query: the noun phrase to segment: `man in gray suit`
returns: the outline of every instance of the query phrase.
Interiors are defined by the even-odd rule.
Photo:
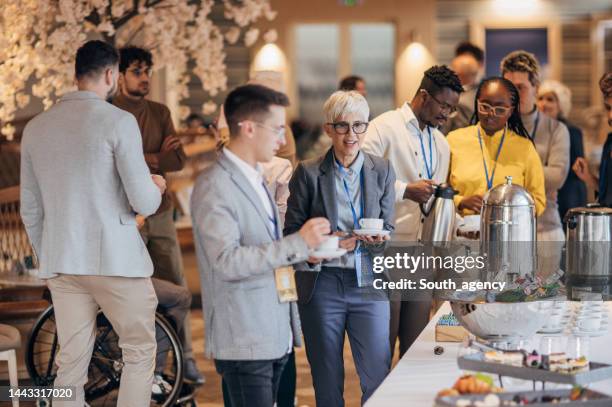
[[[147,216],[154,213],[160,204],[166,181],[161,177],[150,174],[144,159],[139,129],[134,116],[105,101],[116,89],[118,74],[118,53],[112,46],[100,41],[89,41],[77,50],[75,67],[78,91],[66,94],[56,105],[31,120],[24,130],[21,161],[21,215],[39,262],[39,276],[46,280],[53,299],[60,351],[56,359],[58,370],[54,386],[76,386],[76,402],[54,401],[54,405],[84,406],[83,386],[87,380],[88,369],[95,339],[96,313],[100,307],[118,335],[124,363],[117,406],[146,406],[150,402],[156,347],[154,320],[157,301],[150,278],[153,265],[137,229],[136,213]]]
[[[191,209],[199,270],[201,277],[202,296],[206,327],[205,354],[215,359],[216,369],[228,385],[232,407],[273,407],[280,376],[293,345],[298,345],[301,339],[296,304],[284,294],[283,285],[293,279],[293,271],[283,266],[307,260],[309,250],[317,247],[329,237],[330,225],[326,218],[315,218],[308,220],[298,232],[282,238],[278,209],[265,184],[259,162],[269,162],[285,141],[285,108],[288,104],[288,98],[283,94],[259,85],[247,85],[235,89],[228,96],[223,106],[230,131],[230,140],[220,153],[217,161],[200,175],[196,182],[191,201]],[[291,284],[295,295],[295,284]]]

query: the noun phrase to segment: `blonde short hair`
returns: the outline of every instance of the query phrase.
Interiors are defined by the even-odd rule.
[[[540,67],[537,59],[534,54],[528,52],[523,50],[517,50],[519,51],[514,51],[506,55],[501,62],[500,68],[502,76],[507,72],[524,72],[528,74],[529,80],[533,86],[538,86],[540,82]]]
[[[566,86],[558,81],[552,80],[545,80],[540,86],[538,90],[538,97],[548,93],[553,93],[558,101],[560,112],[560,116],[567,119],[571,110],[572,106],[571,100],[572,96],[571,90]]]
[[[340,90],[335,92],[328,98],[323,107],[324,115],[326,123],[336,122],[341,116],[352,113],[360,115],[363,121],[368,121],[369,115],[369,107],[365,98],[359,93],[355,91],[348,91]]]

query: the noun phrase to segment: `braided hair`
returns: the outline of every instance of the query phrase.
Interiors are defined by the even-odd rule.
[[[489,77],[482,81],[477,90],[474,105],[474,113],[469,123],[473,125],[478,123],[478,100],[480,97],[482,90],[491,83],[499,83],[505,87],[510,94],[511,98],[511,102],[513,109],[512,113],[507,122],[507,126],[518,135],[533,141],[527,130],[525,128],[521,118],[520,107],[520,99],[518,90],[511,81],[502,77]]]

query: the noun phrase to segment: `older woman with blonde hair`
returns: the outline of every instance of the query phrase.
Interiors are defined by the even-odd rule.
[[[569,130],[570,140],[570,164],[573,165],[579,157],[584,157],[583,140],[582,131],[577,127],[567,121],[572,106],[571,99],[572,95],[570,89],[560,82],[553,80],[546,80],[539,85],[537,96],[537,106],[539,111],[565,124]],[[572,208],[585,206],[587,202],[587,192],[586,185],[577,175],[573,170],[570,170],[564,183],[558,192],[558,211],[562,220],[568,210]]]
[[[391,355],[388,337],[390,312],[389,302],[368,298],[363,292],[373,284],[372,257],[384,249],[384,242],[394,227],[394,191],[395,173],[388,160],[360,151],[368,127],[369,107],[364,97],[356,91],[337,91],[324,103],[325,131],[332,141],[332,147],[321,157],[299,163],[289,184],[290,193],[285,221],[284,234],[290,234],[299,229],[311,216],[324,217],[330,221],[332,233],[340,237],[338,255],[314,254],[308,261],[296,266],[296,279],[301,322],[318,406],[343,406],[344,368],[343,354],[345,333],[347,333],[361,386],[363,403],[369,398],[384,379],[390,369]],[[360,219],[377,219],[383,229],[364,233],[360,228]]]

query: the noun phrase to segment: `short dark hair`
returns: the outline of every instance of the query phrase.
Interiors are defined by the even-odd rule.
[[[484,51],[479,47],[470,42],[466,41],[467,42],[462,42],[458,44],[455,50],[455,56],[459,56],[465,54],[473,56],[480,64],[484,64]]]
[[[453,71],[445,65],[441,66],[434,66],[425,71],[424,76],[418,90],[425,89],[429,94],[434,95],[440,93],[445,87],[457,93],[464,92],[459,78],[454,71]]]
[[[126,71],[133,62],[137,62],[140,63],[144,62],[147,66],[152,67],[153,65],[152,57],[152,53],[145,49],[133,46],[129,46],[120,49],[120,58],[119,71],[124,74]]]
[[[365,81],[362,77],[355,75],[349,75],[351,76],[344,77],[339,83],[338,90],[344,90],[348,91],[352,90],[356,90],[357,82],[361,81],[365,83]]]
[[[599,86],[604,98],[606,99],[612,97],[612,72],[607,72],[601,77],[599,82]]]
[[[200,115],[196,113],[190,113],[185,120],[188,123],[194,120],[200,120],[203,124],[204,122],[204,118]]]
[[[75,62],[75,75],[78,80],[87,76],[92,77],[101,74],[104,69],[116,65],[119,60],[119,55],[116,49],[112,45],[102,41],[97,40],[93,40],[85,43],[77,50]]]
[[[248,85],[240,86],[231,91],[224,102],[224,112],[230,131],[230,136],[239,133],[239,123],[244,120],[253,119],[257,119],[269,112],[270,105],[276,105],[285,107],[289,105],[289,99],[285,94],[261,85],[249,84]]]

